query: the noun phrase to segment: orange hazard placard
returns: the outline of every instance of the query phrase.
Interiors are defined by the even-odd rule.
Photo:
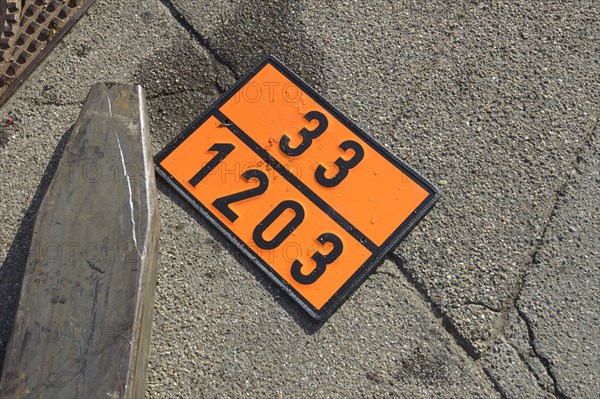
[[[436,188],[366,134],[274,57],[267,57],[161,152],[155,158],[157,172],[179,191],[185,198],[258,266],[275,281],[313,317],[323,319],[336,309],[382,259],[432,207],[439,195]]]

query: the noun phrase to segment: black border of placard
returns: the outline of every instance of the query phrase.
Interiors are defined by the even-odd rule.
[[[154,158],[156,172],[163,178],[178,192],[201,214],[257,266],[264,272],[313,318],[324,321],[357,289],[372,271],[382,261],[386,254],[402,241],[416,225],[431,209],[440,196],[439,191],[436,186],[424,178],[360,128],[344,114],[326,100],[304,81],[275,57],[267,55],[195,120],[189,126],[158,153]],[[342,287],[335,293],[321,309],[317,310],[298,292],[274,271],[265,261],[240,239],[198,200],[189,193],[170,173],[160,166],[161,162],[211,116],[220,113],[219,108],[233,96],[267,64],[271,64],[342,123],[351,131],[362,139],[386,159],[428,192],[428,196],[416,209],[377,249]],[[277,162],[272,159],[264,159],[268,162]]]

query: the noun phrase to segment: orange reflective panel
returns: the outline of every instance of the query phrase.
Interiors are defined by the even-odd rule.
[[[436,188],[378,144],[273,57],[267,57],[188,129],[156,156],[157,171],[193,204],[197,209],[285,290],[313,317],[323,318],[329,315],[429,210],[439,195]]]
[[[296,173],[307,186],[344,216],[376,244],[381,245],[422,202],[429,193],[415,181],[409,178],[382,155],[366,143],[307,94],[302,91],[272,65],[267,65],[220,108],[221,112],[244,131],[253,133],[252,138],[262,147],[266,148],[280,163],[291,165]],[[289,156],[277,144],[284,135],[290,137],[290,147],[296,147],[304,140],[299,133],[302,129],[315,130],[319,124],[319,120],[306,121],[305,114],[316,111],[323,115],[327,121],[327,127],[301,155]],[[321,165],[326,169],[325,176],[334,175],[340,171],[335,163],[337,159],[351,160],[357,153],[350,147],[344,151],[339,145],[345,142],[353,142],[364,154],[356,166],[348,169],[348,174],[336,185],[330,188],[321,184],[315,178],[316,169]]]

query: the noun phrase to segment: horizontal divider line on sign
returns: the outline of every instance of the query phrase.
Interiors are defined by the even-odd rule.
[[[273,157],[224,114],[220,110],[215,109],[212,114],[218,120],[268,164],[310,200],[344,229],[362,245],[372,253],[378,251],[378,246],[322,199]]]

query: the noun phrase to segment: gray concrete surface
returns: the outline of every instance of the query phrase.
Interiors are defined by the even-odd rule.
[[[553,216],[537,254],[534,266],[526,278],[516,302],[516,308],[519,315],[527,325],[532,350],[541,358],[558,391],[569,397],[596,397],[600,392],[600,340],[599,328],[600,322],[600,245],[600,129],[598,125],[585,147],[578,156],[567,183],[559,192],[559,199],[553,211]]]
[[[533,265],[521,285],[503,335],[499,337],[482,359],[484,367],[510,397],[525,397],[522,392],[535,393],[534,397],[552,397],[593,398],[598,396],[600,385],[598,371],[600,367],[599,316],[600,302],[599,255],[600,208],[599,191],[600,173],[599,130],[597,126],[580,152],[566,182],[558,191],[558,199],[552,212],[552,216],[535,256]],[[523,386],[532,387],[540,388],[533,390],[523,390]]]
[[[589,398],[598,392],[598,220],[597,136],[593,134],[599,115],[600,8],[593,0],[570,4],[554,2],[288,2],[215,1],[205,4],[184,0],[127,3],[98,1],[0,113],[1,118],[13,114],[17,124],[0,130],[0,175],[2,228],[0,232],[0,292],[8,293],[0,304],[0,341],[5,341],[33,216],[63,134],[73,122],[89,86],[97,80],[137,81],[147,89],[155,152],[163,146],[265,52],[276,55],[400,157],[440,185],[443,200],[339,311],[323,326],[314,325],[170,189],[160,182],[161,246],[154,332],[147,397],[420,397]]]

